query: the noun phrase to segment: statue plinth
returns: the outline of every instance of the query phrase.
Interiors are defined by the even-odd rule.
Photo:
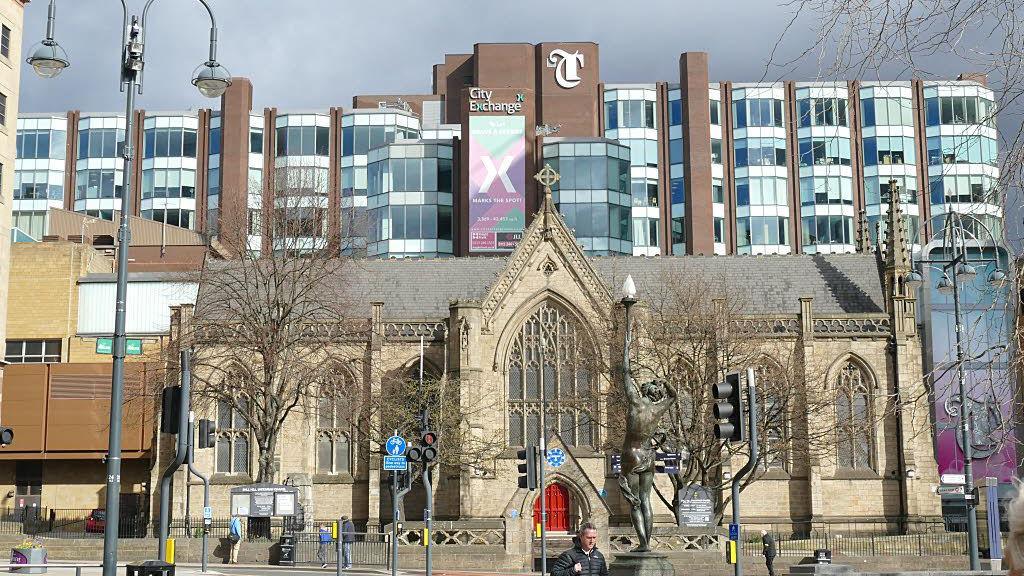
[[[662,553],[650,552],[624,552],[615,554],[615,559],[609,567],[609,576],[675,576],[674,566],[669,562],[666,554]]]

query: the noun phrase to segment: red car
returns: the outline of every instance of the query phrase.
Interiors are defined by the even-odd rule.
[[[86,533],[102,533],[105,529],[105,509],[93,509],[86,520],[85,529]]]

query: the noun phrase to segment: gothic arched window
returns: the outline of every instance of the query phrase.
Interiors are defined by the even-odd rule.
[[[543,303],[523,324],[511,345],[508,369],[508,411],[509,432],[508,441],[510,446],[538,445],[541,426],[542,396],[547,405],[546,416],[548,430],[558,432],[567,445],[595,447],[597,432],[593,419],[595,402],[594,381],[596,374],[589,344],[574,320],[561,309],[551,304]]]
[[[216,472],[220,473],[241,474],[250,474],[250,452],[249,439],[250,433],[248,419],[249,406],[246,398],[238,396],[231,399],[223,398],[217,400],[217,419]],[[242,378],[236,371],[229,371],[223,384],[228,389],[238,389],[239,384],[231,380]]]
[[[350,399],[352,390],[348,384],[351,379],[341,371],[331,376],[332,380],[321,385],[321,395],[317,402],[316,461],[316,473],[329,474],[351,473],[351,462],[352,458],[351,443],[352,420]]]
[[[755,367],[755,381],[759,398],[759,425],[762,429],[761,436],[760,449],[763,455],[762,466],[763,470],[778,469],[787,469],[789,462],[788,451],[789,429],[787,393],[790,388],[781,367],[769,362],[764,362]]]
[[[838,373],[836,381],[836,420],[837,442],[837,464],[839,468],[856,469],[869,469],[873,468],[872,451],[871,401],[867,377],[862,368],[849,360]]]

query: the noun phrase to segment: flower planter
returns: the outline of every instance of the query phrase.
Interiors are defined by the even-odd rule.
[[[47,552],[45,548],[12,548],[10,564],[19,564],[38,565],[47,563]],[[23,568],[11,567],[8,571],[25,574],[40,574],[48,572],[46,567],[29,567]]]

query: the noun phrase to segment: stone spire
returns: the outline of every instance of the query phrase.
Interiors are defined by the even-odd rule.
[[[903,224],[903,217],[900,200],[900,189],[896,180],[889,180],[889,205],[886,219],[887,225],[885,244],[885,260],[887,268],[893,270],[910,270],[910,256],[906,230]]]
[[[866,212],[862,210],[858,214],[856,245],[856,251],[860,253],[870,253],[872,248],[869,230],[869,225],[866,218]]]
[[[541,211],[543,219],[543,226],[544,234],[546,239],[550,238],[551,224],[549,218],[558,211],[553,203],[551,186],[558,182],[560,176],[558,172],[551,168],[549,164],[545,164],[544,168],[539,171],[534,177],[543,187],[543,191],[544,195],[542,200]]]

